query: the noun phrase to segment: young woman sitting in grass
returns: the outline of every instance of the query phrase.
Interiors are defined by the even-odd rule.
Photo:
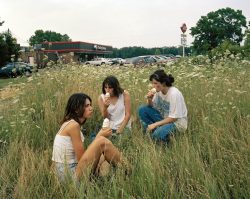
[[[144,132],[149,131],[152,133],[152,139],[159,141],[168,141],[170,134],[179,131],[185,131],[187,127],[187,110],[184,99],[182,93],[175,87],[171,85],[174,83],[174,78],[171,74],[167,75],[163,70],[157,70],[149,78],[154,88],[147,93],[147,106],[140,106],[138,111],[139,117],[141,121]]]
[[[93,110],[91,103],[91,98],[87,95],[83,93],[77,93],[72,95],[69,99],[66,107],[65,114],[62,121],[62,125],[60,129],[56,135],[54,140],[52,160],[55,162],[55,171],[60,180],[64,181],[67,175],[74,178],[74,179],[78,179],[88,174],[88,170],[94,173],[97,171],[99,161],[101,156],[107,161],[111,164],[116,165],[119,163],[125,163],[124,159],[121,154],[116,147],[115,148],[109,139],[105,138],[110,136],[112,132],[111,128],[101,129],[93,141],[86,150],[83,146],[84,138],[81,132],[80,127],[85,123],[87,119],[91,117]]]
[[[102,94],[99,96],[98,101],[99,108],[103,117],[109,119],[110,121],[110,128],[112,128],[113,132],[113,133],[120,134],[124,132],[126,130],[130,130],[131,128],[131,104],[130,95],[127,90],[122,89],[118,80],[115,76],[109,76],[104,79],[104,80],[102,84]]]

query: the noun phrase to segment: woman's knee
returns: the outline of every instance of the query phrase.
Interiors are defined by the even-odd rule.
[[[175,125],[172,122],[171,124],[167,124],[159,127],[156,129],[152,135],[152,137],[154,140],[158,140],[165,141],[165,142],[169,141],[169,137],[171,134],[175,134],[177,130]]]
[[[156,129],[152,135],[152,139],[156,141],[167,141],[168,137],[168,132],[165,132],[164,129],[163,129],[160,127]]]
[[[145,114],[145,113],[148,108],[148,106],[146,105],[140,105],[138,109],[138,115],[141,116]]]
[[[103,136],[99,136],[95,138],[94,143],[95,144],[101,148],[102,148],[102,149],[108,145],[112,144],[112,142],[110,140]]]

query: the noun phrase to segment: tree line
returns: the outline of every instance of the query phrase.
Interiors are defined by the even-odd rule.
[[[110,56],[110,57],[114,57],[127,58],[139,56],[144,55],[161,55],[159,54],[171,56],[180,55],[182,54],[182,47],[174,47],[176,46],[168,47],[151,48],[147,48],[135,46],[133,47],[124,47],[119,49],[117,48],[113,48],[113,52]],[[190,47],[186,47],[185,49],[185,53],[189,56],[191,52],[191,48]]]
[[[191,46],[185,49],[185,53],[194,55],[205,54],[212,56],[217,53],[228,49],[235,54],[241,53],[245,56],[250,56],[250,23],[247,25],[246,17],[243,15],[241,10],[235,10],[231,8],[223,8],[216,11],[209,12],[206,16],[201,16],[195,27],[191,27],[191,36],[195,38]],[[182,54],[182,50],[181,47],[171,47],[149,48],[134,46],[135,47],[113,48],[113,54],[109,57],[118,57],[125,58],[143,55],[148,55],[163,54],[167,55],[171,54],[173,55]],[[16,39],[12,35],[9,30],[0,34],[0,66],[4,63],[10,60],[13,55],[17,57],[20,46],[16,43]],[[39,44],[45,41],[52,42],[71,41],[70,37],[66,34],[62,34],[51,31],[36,30],[34,34],[30,37],[29,42],[30,46],[34,46],[35,44]],[[4,25],[4,21],[0,21],[0,26]],[[243,47],[240,45],[244,39]]]

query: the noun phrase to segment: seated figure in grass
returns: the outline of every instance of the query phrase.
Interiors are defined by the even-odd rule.
[[[151,134],[151,136],[154,140],[167,142],[169,139],[169,135],[178,131],[185,131],[187,128],[187,110],[185,102],[182,94],[176,87],[172,86],[174,79],[171,74],[167,75],[163,70],[156,70],[149,78],[154,88],[147,93],[147,105],[139,106],[138,113],[144,132],[149,131]]]
[[[122,166],[126,162],[122,155],[117,148],[113,145],[111,141],[106,138],[110,136],[112,132],[111,128],[101,129],[91,144],[85,150],[83,144],[84,138],[79,128],[85,123],[87,119],[91,117],[93,110],[91,103],[91,98],[87,95],[83,93],[76,93],[71,96],[68,101],[60,130],[57,133],[54,140],[52,160],[54,161],[55,165],[55,172],[61,181],[65,180],[68,175],[75,180],[77,180],[84,176],[88,176],[89,172],[96,174],[100,165],[100,161],[101,157],[107,161],[111,164],[116,165],[120,163]]]
[[[103,117],[109,119],[110,121],[110,128],[112,128],[114,134],[120,134],[126,131],[130,131],[131,127],[131,105],[130,94],[125,90],[121,88],[119,82],[115,76],[109,76],[104,79],[104,80],[102,84],[102,94],[99,96],[98,101],[99,108]]]

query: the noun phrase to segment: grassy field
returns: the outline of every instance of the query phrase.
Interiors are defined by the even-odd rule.
[[[0,89],[2,89],[7,86],[18,84],[19,84],[26,81],[26,77],[19,77],[17,78],[0,78]]]
[[[101,66],[103,67],[94,67],[78,65],[68,65],[58,66],[37,73],[15,86],[16,90],[12,92],[12,87],[5,87],[13,95],[1,97],[0,120],[0,198],[149,198],[250,198],[250,91],[250,62],[237,59],[230,59],[217,61],[210,65],[206,59],[202,60],[192,58],[179,61],[175,63],[162,66],[153,66],[142,68]],[[110,74],[117,76],[122,86],[130,92],[132,100],[132,110],[134,121],[132,136],[128,137],[124,136],[121,141],[116,144],[130,160],[134,167],[132,175],[126,178],[119,169],[106,177],[89,181],[81,181],[79,187],[71,183],[60,184],[51,171],[51,157],[53,140],[59,126],[68,97],[74,92],[85,92],[91,96],[95,110],[94,116],[84,125],[84,131],[87,137],[96,124],[102,121],[97,105],[97,98],[101,91],[101,84],[103,79]],[[164,68],[167,73],[171,73],[175,78],[175,86],[182,91],[187,105],[189,125],[186,133],[175,136],[168,145],[161,145],[153,143],[148,135],[142,135],[137,115],[137,109],[139,105],[144,103],[144,97],[150,86],[149,75],[158,68]]]

